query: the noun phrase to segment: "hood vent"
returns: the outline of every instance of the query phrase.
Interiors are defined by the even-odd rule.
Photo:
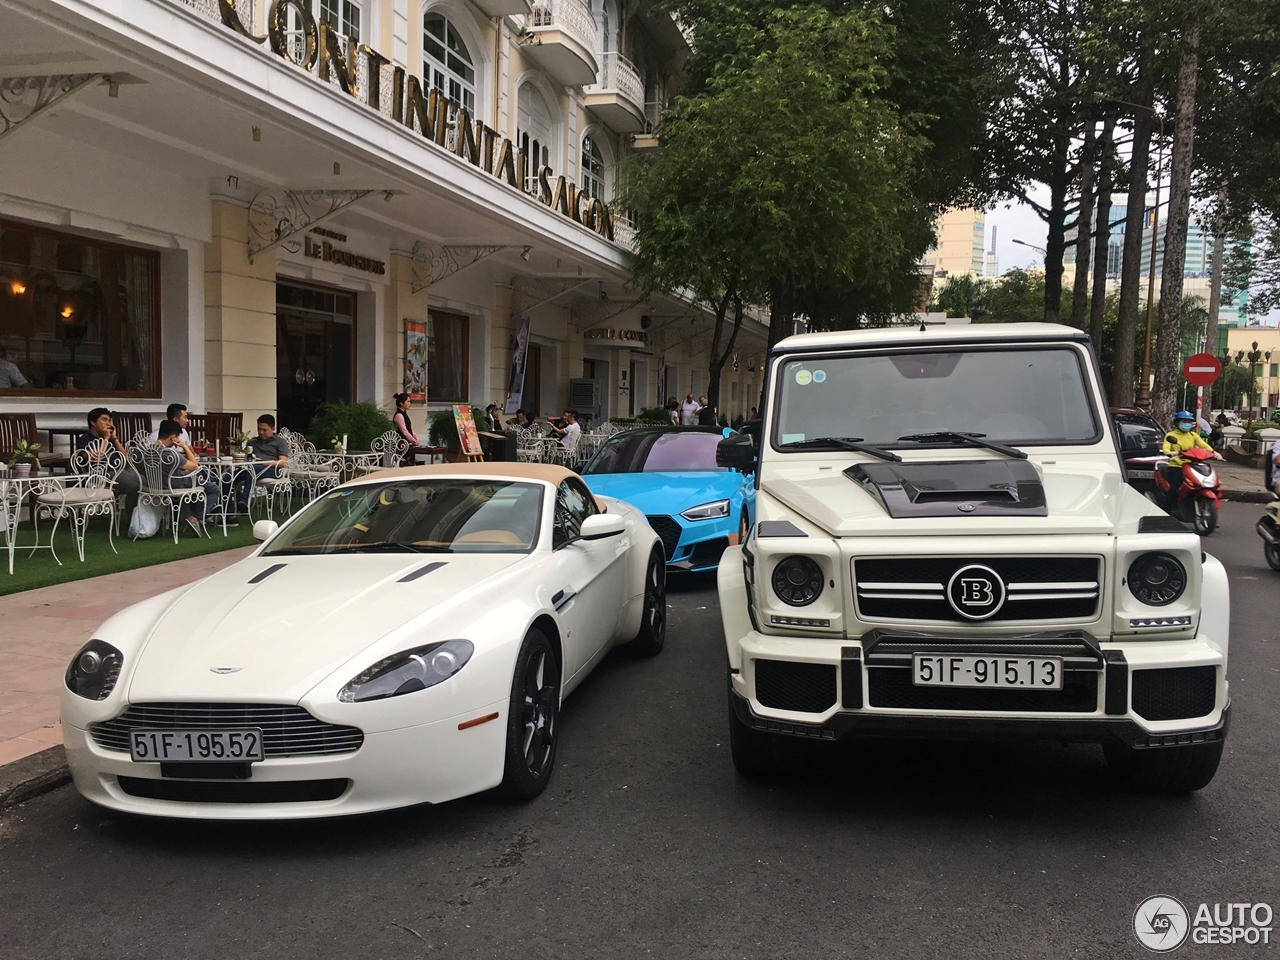
[[[1045,492],[1038,473],[1027,460],[967,460],[946,462],[858,463],[843,472],[877,500],[891,517],[1040,516],[1048,516]]]
[[[283,563],[278,563],[272,565],[258,573],[246,582],[253,584],[259,583],[287,565]]]
[[[444,561],[435,561],[426,564],[420,567],[401,578],[398,582],[403,583],[413,581],[434,571],[446,565]]]

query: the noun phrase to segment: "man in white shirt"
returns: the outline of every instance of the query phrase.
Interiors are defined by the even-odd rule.
[[[28,382],[16,365],[7,359],[7,350],[4,345],[0,343],[0,389],[21,387],[26,386]]]
[[[188,422],[188,412],[185,405],[178,403],[170,403],[167,408],[165,420],[175,421],[181,429],[177,439],[189,449],[192,442],[187,428]],[[151,438],[153,442],[157,442],[159,438],[159,424],[151,431]]]
[[[581,428],[577,421],[576,411],[565,410],[562,417],[563,427],[552,427],[552,433],[559,438],[563,447],[569,450],[574,450],[581,434]]]
[[[697,416],[703,406],[695,399],[693,393],[689,392],[685,400],[680,406],[680,425],[695,425],[697,422]]]

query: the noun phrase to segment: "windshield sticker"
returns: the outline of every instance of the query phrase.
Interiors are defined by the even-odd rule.
[[[785,433],[781,435],[781,440],[783,444],[797,443],[805,440],[805,433]]]
[[[826,373],[822,370],[817,370],[812,372],[812,381],[819,384],[824,382],[826,378]]]
[[[805,369],[799,369],[795,375],[795,382],[799,385],[808,385],[813,377],[810,371]]]

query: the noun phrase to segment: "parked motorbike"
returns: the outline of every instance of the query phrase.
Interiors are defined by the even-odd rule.
[[[1273,570],[1280,571],[1280,501],[1273,501],[1266,506],[1264,516],[1257,524],[1255,528],[1264,543],[1264,557],[1269,565]]]
[[[1160,458],[1154,471],[1154,479],[1158,494],[1157,502],[1179,519],[1193,524],[1197,533],[1204,537],[1211,534],[1216,527],[1221,503],[1221,489],[1216,469],[1209,462],[1215,455],[1210,451],[1195,447],[1178,455],[1185,460],[1181,468],[1181,481],[1175,491],[1171,491],[1171,483],[1164,469],[1168,463],[1168,458]]]

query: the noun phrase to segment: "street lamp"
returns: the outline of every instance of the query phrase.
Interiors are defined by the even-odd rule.
[[[1024,246],[1035,250],[1044,256],[1047,256],[1047,250],[1044,248],[1015,238],[1010,241],[1015,244]]]
[[[1254,404],[1253,401],[1255,395],[1254,384],[1255,383],[1253,374],[1254,366],[1260,362],[1262,358],[1262,353],[1258,348],[1258,344],[1255,340],[1251,345],[1251,349],[1246,356],[1243,351],[1239,352],[1242,357],[1247,356],[1249,364],[1250,385],[1248,394],[1249,398],[1250,417],[1252,420]]]

